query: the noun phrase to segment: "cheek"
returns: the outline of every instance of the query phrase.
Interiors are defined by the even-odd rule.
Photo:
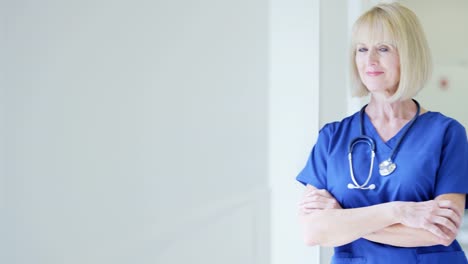
[[[393,75],[394,77],[399,79],[400,77],[400,65],[398,64],[394,64],[393,66],[392,64],[393,71]]]
[[[392,63],[393,65],[394,70],[395,68],[395,74],[398,76],[400,76],[400,64],[399,59],[398,57],[394,59]]]
[[[357,70],[358,68],[359,73],[360,73],[365,69],[365,65],[363,60],[361,58],[357,57],[356,56],[355,63]]]
[[[363,59],[361,56],[356,55],[355,58],[355,64],[358,66],[362,65]]]

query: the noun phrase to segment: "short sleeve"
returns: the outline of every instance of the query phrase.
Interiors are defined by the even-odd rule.
[[[459,193],[468,194],[468,140],[466,132],[463,126],[455,121],[449,125],[445,134],[443,144],[440,166],[436,177],[435,190],[435,196],[450,193]],[[468,208],[468,203],[466,203],[465,208]]]
[[[310,154],[302,171],[297,175],[296,180],[305,185],[309,184],[319,189],[326,189],[327,183],[326,179],[327,169],[327,164],[329,144],[331,136],[331,126],[328,124],[323,127],[320,131],[317,141]]]

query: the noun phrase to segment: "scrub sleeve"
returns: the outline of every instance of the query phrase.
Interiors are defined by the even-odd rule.
[[[330,138],[332,134],[332,123],[326,125],[320,130],[317,141],[310,154],[308,158],[305,166],[295,179],[305,185],[309,184],[319,189],[326,189],[327,161],[328,154],[329,150],[329,146]]]
[[[443,144],[439,170],[436,179],[434,196],[437,197],[438,195],[450,193],[461,193],[465,194],[468,193],[468,142],[466,133],[464,127],[457,122],[452,122],[446,131]],[[468,203],[465,204],[465,209],[468,208]]]

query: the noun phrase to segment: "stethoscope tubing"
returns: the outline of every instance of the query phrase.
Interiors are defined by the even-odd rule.
[[[353,184],[349,183],[347,187],[349,188],[347,189],[371,189],[371,190],[375,188],[374,184],[367,186],[372,176],[373,169],[374,165],[375,155],[375,143],[373,139],[367,136],[363,135],[361,135],[361,136],[353,140],[349,147],[348,155],[348,159],[349,163],[351,179],[353,183]],[[354,147],[354,146],[359,143],[366,143],[370,146],[371,150],[371,163],[366,181],[361,185],[358,184],[355,178],[353,169],[352,156],[352,151]]]
[[[364,111],[367,106],[366,104],[360,111],[360,136],[357,137],[351,140],[348,147],[348,157],[350,173],[351,178],[352,182],[347,185],[348,189],[353,189],[372,190],[376,188],[375,184],[371,184],[367,186],[372,178],[372,174],[374,165],[376,146],[375,140],[370,137],[365,135],[364,130]],[[354,170],[352,160],[352,154],[354,146],[359,143],[367,143],[371,150],[371,163],[366,181],[362,185],[358,184],[354,174]],[[420,113],[420,106],[418,102],[413,99],[417,107],[417,112],[408,125],[397,142],[389,158],[383,162],[394,166],[384,174],[380,170],[381,176],[386,176],[392,173],[397,166],[392,162],[402,141],[411,127],[412,127]]]

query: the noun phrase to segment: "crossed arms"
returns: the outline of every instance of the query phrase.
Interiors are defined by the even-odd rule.
[[[350,209],[343,209],[332,195],[325,190],[319,190],[313,186],[307,184],[307,188],[299,205],[299,217],[303,230],[304,240],[307,245],[338,246],[349,243],[357,239],[362,238],[372,241],[400,247],[410,247],[440,245],[448,246],[453,242],[461,225],[465,203],[465,194],[447,194],[441,195],[430,201],[420,202],[391,202],[365,207]]]

